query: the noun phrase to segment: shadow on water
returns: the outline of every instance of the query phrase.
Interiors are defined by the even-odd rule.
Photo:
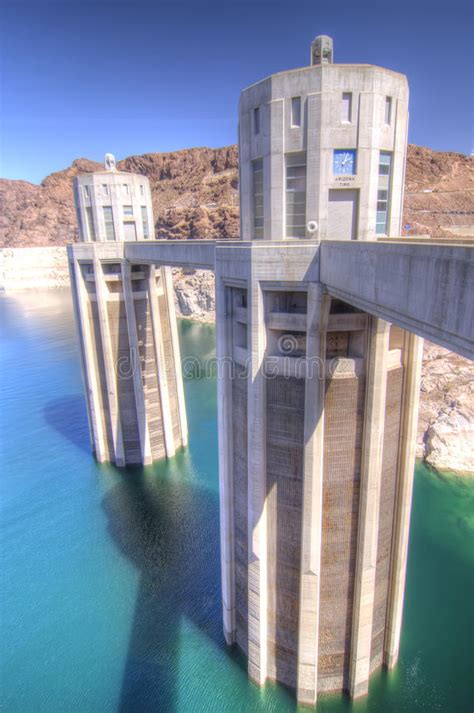
[[[81,449],[90,455],[91,449],[87,416],[85,401],[83,395],[75,394],[47,402],[43,412],[46,422],[67,439],[75,446]]]
[[[127,712],[175,711],[177,707],[177,686],[183,617],[187,619],[224,651],[225,647],[221,626],[220,568],[217,494],[190,482],[177,482],[166,477],[166,465],[157,464],[154,468],[130,468],[116,473],[118,481],[104,498],[103,506],[108,518],[108,527],[114,542],[141,573],[118,711]]]

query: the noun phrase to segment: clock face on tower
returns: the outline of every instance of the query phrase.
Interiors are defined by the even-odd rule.
[[[335,149],[333,157],[333,171],[334,175],[355,175],[356,171],[356,150],[352,149]]]

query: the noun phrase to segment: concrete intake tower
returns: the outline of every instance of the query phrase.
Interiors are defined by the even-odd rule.
[[[69,250],[70,279],[81,353],[92,449],[99,461],[112,461],[117,465],[148,464],[159,458],[173,456],[178,448],[187,444],[187,427],[173,291],[170,268],[136,264],[123,260],[124,241],[148,240],[153,235],[154,225],[150,186],[147,177],[116,170],[114,156],[106,154],[106,171],[79,176],[74,181],[74,192],[80,237],[83,244]]]
[[[235,248],[236,258],[217,266],[218,355],[234,361],[236,378],[220,380],[220,450],[225,631],[228,642],[236,642],[247,656],[250,676],[262,684],[268,677],[296,689],[299,702],[313,704],[318,692],[348,689],[353,697],[367,692],[370,673],[384,663],[392,667],[398,655],[413,471],[421,350],[420,339],[324,292],[319,281],[318,253],[314,249],[308,253],[307,240],[367,241],[400,234],[408,118],[408,88],[405,76],[370,65],[333,65],[332,39],[319,36],[311,46],[311,66],[276,74],[245,89],[240,96],[239,121],[241,236],[251,247]]]
[[[68,247],[76,320],[78,327],[93,451],[99,460],[113,460],[117,465],[152,462],[186,445],[187,433],[177,331],[169,266],[212,269],[215,273],[217,327],[220,526],[224,638],[245,652],[250,677],[261,685],[269,678],[295,689],[298,701],[313,706],[320,692],[347,690],[353,698],[367,693],[371,673],[382,665],[392,668],[397,662],[401,630],[414,465],[423,336],[473,359],[474,250],[459,244],[444,245],[400,237],[408,121],[408,85],[404,75],[371,65],[334,64],[332,39],[322,35],[311,44],[311,65],[273,75],[243,90],[239,104],[240,241],[154,241],[150,187],[146,177],[117,171],[112,156],[106,156],[106,171],[78,177],[74,184],[81,243]]]

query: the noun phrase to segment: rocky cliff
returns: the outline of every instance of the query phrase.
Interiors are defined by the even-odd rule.
[[[238,148],[231,146],[218,149],[198,148],[170,153],[133,156],[119,162],[118,168],[148,175],[152,189],[156,234],[159,239],[239,239],[238,180]],[[424,357],[417,455],[438,469],[474,473],[474,364],[439,347],[426,343]],[[427,148],[409,146],[406,176],[404,224],[410,226],[410,234],[429,234],[435,238],[474,238],[474,160],[459,154],[435,152]],[[102,166],[86,159],[77,159],[69,168],[48,176],[39,186],[22,181],[0,180],[0,247],[53,246],[77,240],[71,183],[75,174],[95,171]],[[214,320],[214,279],[212,274],[200,270],[186,274],[174,270],[175,290],[178,310],[182,315],[205,321]]]
[[[418,456],[423,457],[428,464],[437,469],[474,474],[474,366],[472,362],[437,345],[425,341],[422,373],[418,435]]]
[[[218,149],[198,148],[163,154],[148,154],[130,157],[118,163],[118,169],[139,173],[149,178],[152,190],[156,237],[160,239],[185,239],[193,238],[208,239],[239,238],[238,174],[238,158],[236,145]],[[103,168],[100,164],[84,159],[76,159],[69,168],[46,177],[39,186],[22,181],[0,179],[0,247],[13,247],[63,245],[77,240],[76,217],[73,203],[72,180],[78,174],[92,172]]]

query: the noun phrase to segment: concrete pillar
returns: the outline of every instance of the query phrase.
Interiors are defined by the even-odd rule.
[[[259,684],[263,684],[267,676],[267,515],[266,506],[266,457],[265,440],[266,426],[264,358],[266,344],[263,295],[259,282],[252,276],[249,292],[248,307],[248,316],[250,371],[248,382],[248,564],[248,672],[250,677]]]
[[[151,323],[156,359],[157,372],[164,440],[165,444],[166,456],[171,457],[175,454],[176,448],[173,433],[173,426],[171,416],[168,373],[168,366],[163,347],[163,341],[161,321],[156,288],[156,269],[154,265],[150,265],[147,278]]]
[[[107,306],[107,297],[106,286],[101,263],[97,257],[93,259],[99,324],[102,344],[105,375],[108,399],[108,415],[110,422],[113,441],[115,461],[116,465],[121,466],[125,465],[124,451],[120,418],[117,395],[116,368],[111,347],[109,324]]]
[[[384,661],[389,670],[394,667],[398,659],[403,610],[410,520],[416,449],[416,441],[423,348],[423,339],[407,332],[405,336],[403,355],[404,378],[401,429],[399,443],[397,491],[395,510],[394,532],[392,546],[389,600],[385,642]]]
[[[188,439],[188,433],[184,391],[181,369],[181,361],[174,295],[171,267],[162,267],[161,270],[164,290],[167,306],[168,315],[170,322],[171,337],[174,369],[174,376],[176,380],[176,385],[178,408],[179,425],[182,447],[186,446]]]
[[[135,353],[136,357],[132,374],[133,382],[141,452],[142,463],[146,465],[152,463],[152,458],[150,440],[146,409],[139,349],[137,328],[133,297],[131,274],[131,264],[127,261],[123,261],[121,265],[123,292],[125,305],[130,352]]]
[[[98,461],[103,462],[107,460],[107,453],[102,422],[102,408],[100,399],[98,378],[95,367],[94,350],[91,333],[92,329],[88,308],[88,297],[84,282],[80,264],[77,259],[70,263],[70,272],[74,312],[79,341],[81,345],[81,356],[82,370],[88,408],[88,417],[93,450]]]
[[[284,218],[285,180],[284,131],[284,100],[280,99],[269,102],[270,120],[270,129],[272,140],[266,147],[269,153],[264,158],[264,240],[283,240],[286,236],[286,231]]]
[[[306,181],[307,185],[306,198],[306,222],[315,221],[320,225],[321,204],[323,199],[327,205],[327,198],[325,193],[320,189],[321,177],[321,156],[320,152],[321,140],[321,113],[322,111],[320,94],[310,94],[307,98],[307,174]],[[320,226],[316,234],[320,235]]]
[[[353,699],[368,692],[376,575],[381,481],[385,416],[389,338],[390,324],[373,316],[370,320],[369,347],[366,375],[366,391],[364,429],[362,451],[360,497],[356,570],[355,577],[349,685],[350,694]]]
[[[322,293],[321,284],[310,283],[308,290],[307,315],[307,358],[308,372],[305,385],[304,471],[302,518],[302,530],[298,646],[298,664],[297,699],[299,703],[314,706],[317,695],[317,673],[319,626],[319,596],[322,517],[322,503],[324,428],[324,404],[325,388],[324,371],[326,347],[326,332],[329,314],[330,298]]]
[[[216,278],[216,328],[217,332],[216,351],[218,370],[217,388],[218,424],[219,491],[220,507],[220,529],[221,571],[224,633],[227,644],[232,644],[235,640],[235,582],[234,499],[232,461],[233,442],[232,435],[232,374],[229,368],[232,362],[232,308],[222,279],[217,273]]]

